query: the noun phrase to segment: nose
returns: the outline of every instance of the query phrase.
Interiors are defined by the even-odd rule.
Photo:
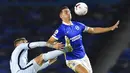
[[[70,12],[68,12],[67,15],[70,15]]]

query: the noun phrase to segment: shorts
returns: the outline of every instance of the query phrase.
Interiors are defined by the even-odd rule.
[[[90,73],[92,73],[92,68],[88,57],[87,56],[86,54],[84,57],[80,59],[70,60],[66,60],[66,65],[74,71],[76,72],[75,67],[76,69],[76,66],[80,64],[81,65]]]

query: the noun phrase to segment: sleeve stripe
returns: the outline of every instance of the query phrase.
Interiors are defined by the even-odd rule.
[[[28,43],[28,48],[31,49],[31,48],[30,45],[29,47],[30,43]]]
[[[52,37],[56,39],[57,41],[58,39],[58,38],[52,35]]]
[[[85,30],[84,28],[83,32],[89,31],[88,30],[90,27],[85,26]]]

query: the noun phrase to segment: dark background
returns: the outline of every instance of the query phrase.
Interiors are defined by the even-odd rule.
[[[0,0],[0,73],[10,73],[9,64],[10,57],[11,53],[14,49],[13,42],[16,38],[22,37],[26,37],[30,42],[35,41],[47,41],[59,25],[60,25],[61,21],[58,14],[59,14],[59,8],[65,5],[69,7],[71,10],[73,18],[72,20],[81,22],[88,26],[95,27],[108,27],[113,25],[119,20],[120,20],[120,24],[118,29],[114,31],[101,34],[96,34],[96,35],[85,33],[83,35],[83,41],[86,51],[87,54],[90,59],[93,69],[94,73],[129,73],[130,52],[130,28],[129,15],[130,9],[129,11],[130,4],[129,0]],[[38,72],[41,73],[74,73],[72,70],[67,67],[64,60],[64,56],[62,55],[63,56],[59,56],[57,62],[42,71]],[[74,5],[78,2],[85,2],[88,6],[88,10],[89,8],[87,15],[83,16],[77,16],[74,12]],[[30,51],[29,52],[29,60],[33,59],[35,57],[41,53],[49,51],[54,49],[46,48],[38,48]]]

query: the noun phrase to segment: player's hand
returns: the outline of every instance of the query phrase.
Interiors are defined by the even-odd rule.
[[[64,48],[64,44],[56,42],[54,45],[54,48],[60,50],[58,49],[63,49]]]
[[[49,64],[55,63],[54,62],[58,59],[56,58],[52,59],[50,59],[49,62]]]
[[[120,22],[119,20],[118,20],[115,25],[114,24],[111,28],[112,31],[116,29],[116,27],[117,29]]]

